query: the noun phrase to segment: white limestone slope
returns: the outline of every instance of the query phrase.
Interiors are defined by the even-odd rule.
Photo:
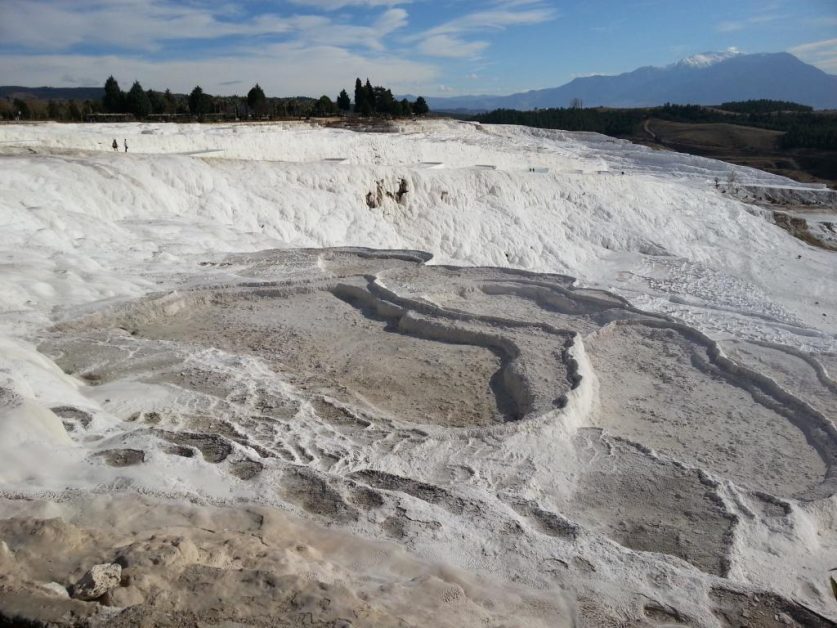
[[[716,587],[749,586],[768,589],[826,612],[822,574],[835,540],[833,371],[837,365],[837,268],[833,253],[808,246],[772,224],[768,213],[723,195],[713,183],[733,171],[742,184],[796,187],[785,178],[696,157],[656,151],[593,135],[431,120],[406,125],[392,133],[364,133],[306,125],[0,125],[0,460],[0,488],[6,496],[135,491],[206,503],[256,503],[318,517],[365,537],[398,538],[416,555],[547,591],[577,581],[580,607],[603,598],[602,621],[633,619],[642,595],[661,606],[643,610],[645,620],[682,615],[700,625],[718,625],[716,607],[738,603]],[[413,364],[453,400],[475,394],[513,397],[524,419],[497,426],[410,425],[420,411],[393,411],[365,379],[334,367],[342,351],[361,356],[379,349],[392,366],[366,377],[391,377],[393,399],[421,394],[397,378]],[[419,266],[422,256],[290,251],[341,246],[427,251],[433,265],[487,266],[575,276],[574,291],[562,277]],[[379,513],[348,520],[337,497],[325,515],[300,496],[309,492],[357,497],[358,485],[384,497]],[[271,406],[293,407],[283,431],[251,421]],[[142,465],[110,466],[101,461],[117,448],[146,452]],[[483,391],[474,383],[493,363],[492,350],[505,371]],[[381,317],[409,338],[397,347],[375,326]],[[475,346],[459,366],[446,344]],[[267,452],[254,479],[242,480],[259,451]],[[192,458],[170,453],[177,446],[211,451]],[[229,446],[228,460],[206,464],[216,448]],[[129,142],[129,154],[109,149],[113,137]],[[669,510],[668,489],[685,508]],[[347,379],[330,388],[326,372]],[[445,346],[425,355],[430,340]],[[555,377],[555,400],[544,393]],[[279,294],[279,305],[258,309]]]
[[[7,280],[6,308],[15,309],[29,301],[43,305],[85,301],[133,290],[109,272],[116,260],[143,260],[150,269],[166,270],[196,254],[282,246],[354,245],[421,249],[433,253],[437,262],[496,265],[573,274],[581,283],[636,292],[643,307],[672,312],[710,330],[834,351],[835,321],[822,313],[835,309],[834,270],[830,254],[814,250],[773,227],[759,209],[729,199],[714,190],[711,179],[735,169],[740,181],[794,185],[778,176],[695,157],[659,152],[591,135],[435,121],[395,134],[370,134],[296,126],[71,125],[5,126],[2,131],[6,154],[0,188],[4,204],[4,244],[19,262],[50,275],[49,267],[66,270],[62,283]],[[387,192],[395,192],[402,177],[410,190],[403,205],[388,203],[373,211],[363,201],[381,179]],[[113,136],[130,136],[128,155],[104,150]],[[220,149],[206,157],[163,154]],[[445,168],[426,169],[421,162],[441,162]],[[326,161],[334,157],[348,157],[346,165]],[[91,273],[102,278],[94,283],[81,279]],[[548,173],[528,172],[528,167],[548,168]],[[493,164],[497,170],[480,169],[476,164]],[[31,259],[21,260],[21,247]]]

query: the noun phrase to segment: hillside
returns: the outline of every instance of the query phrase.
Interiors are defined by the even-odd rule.
[[[629,137],[633,140],[651,145],[662,146],[679,151],[708,157],[764,170],[800,181],[823,182],[833,187],[837,186],[837,151],[797,148],[783,148],[781,142],[782,132],[768,129],[721,123],[695,123],[675,122],[651,118],[643,125],[642,130]]]
[[[6,86],[0,86],[0,98],[36,98],[46,100],[100,100],[104,94],[104,89],[101,87],[86,87],[68,88],[42,87]]]

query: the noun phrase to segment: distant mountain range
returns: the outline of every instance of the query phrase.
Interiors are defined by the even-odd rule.
[[[0,98],[37,98],[47,100],[51,99],[60,100],[98,100],[102,98],[104,94],[104,89],[102,86],[98,87],[81,87],[67,88],[41,87],[7,86],[0,86]]]
[[[585,107],[638,107],[657,106],[667,103],[712,105],[724,102],[754,99],[770,99],[796,102],[820,109],[837,109],[837,76],[828,74],[788,53],[743,54],[730,51],[717,53],[703,53],[664,67],[649,66],[615,76],[594,76],[577,78],[560,87],[536,90],[504,96],[467,96],[426,98],[433,111],[486,111],[501,108],[528,110],[538,108],[569,107],[574,99],[580,99]]]

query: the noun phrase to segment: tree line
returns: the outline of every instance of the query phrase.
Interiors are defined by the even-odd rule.
[[[129,114],[138,119],[145,119],[150,116],[161,117],[185,116],[200,119],[215,117],[233,119],[250,118],[295,117],[317,115],[328,115],[332,109],[311,98],[267,98],[262,88],[257,84],[251,88],[246,97],[236,96],[216,96],[206,92],[197,84],[188,95],[174,94],[168,89],[163,92],[144,90],[137,80],[128,92],[122,91],[116,79],[112,75],[105,83],[102,101],[102,112],[112,114]]]
[[[780,148],[808,148],[828,150],[837,150],[837,113],[829,112],[814,112],[813,108],[793,102],[766,100],[750,100],[748,101],[724,103],[716,108],[665,104],[662,108],[650,110],[655,117],[678,122],[709,122],[733,124],[761,128],[783,132],[779,140]]]
[[[424,98],[420,96],[412,103],[407,99],[396,100],[390,89],[379,86],[373,86],[367,77],[364,85],[358,77],[355,83],[354,102],[346,90],[342,89],[334,101],[325,94],[313,103],[313,114],[323,116],[338,113],[347,114],[351,112],[363,116],[383,115],[395,117],[429,114],[429,108]],[[248,106],[257,113],[262,113],[267,110],[267,99],[261,87],[257,83],[249,92],[247,98]]]
[[[355,81],[354,94],[354,102],[353,109],[356,114],[367,116],[375,114],[397,117],[401,116],[424,115],[429,113],[429,108],[424,98],[420,96],[413,102],[405,98],[397,101],[390,89],[379,86],[372,87],[368,77],[364,85],[359,77]],[[337,101],[338,108],[342,111],[347,112],[352,108],[352,103],[345,89],[340,92]]]
[[[387,116],[396,117],[428,114],[429,110],[425,99],[419,96],[413,103],[406,99],[396,100],[390,89],[379,86],[373,87],[368,78],[364,86],[359,77],[356,82],[353,102],[344,88],[333,102],[327,94],[318,98],[268,98],[263,89],[258,83],[251,88],[245,97],[226,97],[209,95],[196,85],[186,98],[175,96],[168,89],[162,93],[143,89],[137,80],[127,93],[122,92],[117,81],[111,75],[105,83],[102,104],[104,113],[128,113],[141,120],[155,114],[189,114],[200,118],[213,114],[260,119],[289,116],[330,116],[339,113],[347,114],[351,112],[363,116]]]
[[[538,109],[530,111],[523,111],[508,109],[500,109],[487,113],[474,116],[473,120],[484,123],[525,125],[540,128],[561,129],[571,131],[590,131],[612,136],[625,136],[631,134],[647,114],[642,109],[587,109],[574,107],[564,108]]]
[[[47,100],[15,97],[17,98],[0,98],[0,119],[11,120],[19,118],[25,120],[82,121],[86,115],[101,110],[101,102],[89,99],[83,100]]]
[[[828,150],[837,150],[837,113],[827,112],[814,112],[811,107],[784,101],[753,100],[740,102],[728,102],[716,107],[696,105],[680,105],[668,103],[660,107],[636,109],[582,108],[573,107],[524,111],[501,109],[471,117],[473,120],[486,123],[511,124],[576,131],[590,131],[617,137],[629,137],[640,133],[642,123],[651,117],[675,122],[696,123],[722,123],[756,127],[784,132],[779,141],[781,148],[810,148]]]
[[[752,100],[732,102],[725,102],[718,106],[719,109],[739,113],[772,113],[781,111],[790,112],[813,112],[813,107],[793,102],[764,99]]]
[[[200,119],[268,119],[288,117],[322,117],[353,114],[358,116],[395,117],[425,115],[430,112],[426,100],[420,96],[414,101],[395,98],[390,89],[380,86],[373,86],[368,78],[364,84],[357,78],[353,100],[344,88],[333,101],[327,94],[317,99],[305,97],[268,97],[259,84],[254,85],[245,96],[218,96],[207,93],[198,85],[188,94],[176,94],[167,89],[162,92],[143,88],[139,81],[135,81],[127,92],[123,91],[115,77],[111,76],[105,81],[103,97],[99,100],[44,100],[36,98],[0,99],[0,119],[81,121],[93,114],[128,114],[137,119],[190,117]]]

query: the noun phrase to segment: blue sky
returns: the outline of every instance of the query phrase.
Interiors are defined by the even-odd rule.
[[[126,89],[137,79],[147,88],[189,91],[196,83],[213,94],[242,94],[257,80],[269,95],[334,95],[342,87],[350,89],[356,75],[392,87],[395,92],[430,95],[501,94],[560,85],[578,76],[621,73],[645,65],[664,65],[696,53],[734,48],[746,52],[788,51],[832,74],[837,74],[837,0],[393,0],[0,0],[0,84],[71,86],[99,85],[112,73]]]

